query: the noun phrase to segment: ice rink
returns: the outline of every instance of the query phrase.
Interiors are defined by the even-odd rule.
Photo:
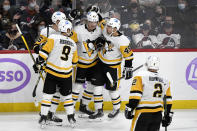
[[[130,127],[131,121],[124,118],[124,115],[122,111],[119,115],[119,116],[112,120],[107,119],[107,114],[108,112],[105,113],[104,120],[95,122],[90,121],[86,118],[78,118],[78,114],[76,114],[77,126],[74,128],[69,127],[67,122],[66,115],[62,112],[58,112],[58,116],[64,119],[64,126],[48,126],[44,129],[40,129],[38,122],[39,117],[37,112],[35,113],[0,113],[0,131],[129,131]],[[191,110],[173,110],[174,112],[173,120],[171,124],[168,128],[168,131],[197,131],[197,110]],[[164,129],[162,126],[159,130],[164,131]]]

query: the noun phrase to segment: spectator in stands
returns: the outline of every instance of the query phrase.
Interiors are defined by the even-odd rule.
[[[193,42],[191,37],[192,35],[192,31],[191,31],[193,27],[192,28],[192,23],[193,23],[195,16],[196,18],[195,14],[189,5],[188,0],[178,0],[178,3],[176,8],[170,12],[167,13],[174,17],[175,24],[174,25],[175,30],[180,34],[182,38],[181,43],[180,48],[192,48],[192,42]]]
[[[35,35],[36,37],[33,27],[35,25],[35,21],[37,21],[37,18],[38,20],[40,14],[39,13],[39,7],[36,2],[36,0],[28,0],[28,5],[24,7],[23,5],[20,10],[21,10],[19,16],[20,16],[18,20],[19,23],[20,21],[20,24],[19,24],[23,33],[26,35],[26,39],[28,42],[30,49],[32,49],[36,38]]]
[[[8,50],[25,50],[25,46],[21,37],[20,38],[20,33],[18,31],[16,27],[16,23],[11,23],[9,26],[9,27],[5,35],[3,36],[2,41],[3,41],[2,44],[3,49]]]
[[[165,9],[161,6],[159,5],[155,7],[154,18],[153,16],[152,22],[153,20],[154,29],[153,29],[156,35],[157,34],[160,32],[161,32],[162,24],[164,23],[164,19],[166,14]]]
[[[193,26],[194,26],[193,37],[192,48],[197,48],[197,20],[196,20]]]
[[[0,32],[3,33],[1,32],[6,33],[3,31],[7,30],[8,25],[12,22],[13,12],[14,14],[15,9],[14,7],[11,9],[10,1],[8,0],[3,0],[1,5],[0,6]]]
[[[156,36],[154,35],[152,35],[150,34],[151,28],[148,24],[144,23],[142,27],[141,26],[141,30],[140,33],[133,35],[133,37],[132,38],[136,47],[137,48],[150,49],[157,48],[157,47],[159,43],[159,41],[158,41]]]
[[[167,48],[171,48],[175,49],[180,48],[180,43],[181,35],[179,34],[177,34],[173,32],[173,28],[172,24],[168,23],[164,23],[163,27],[163,31],[159,34],[158,34],[157,38],[160,42],[160,45],[157,47],[161,49]]]
[[[125,35],[130,36],[131,36],[133,35],[128,33],[131,31],[129,31],[132,24],[136,24],[136,23],[140,25],[141,24],[143,23],[146,18],[146,15],[145,10],[142,9],[139,5],[139,4],[138,0],[130,0],[130,2],[126,8],[128,9],[122,11],[121,14],[122,17],[121,18],[122,25],[123,29],[122,29],[125,33]]]

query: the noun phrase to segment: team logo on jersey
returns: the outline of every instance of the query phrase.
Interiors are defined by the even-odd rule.
[[[7,58],[0,58],[1,69],[0,70],[0,93],[11,93],[16,92],[22,89],[29,83],[31,76],[30,70],[29,69],[26,64],[25,64],[21,61],[15,59]]]
[[[164,38],[164,40],[162,42],[162,47],[160,48],[175,48],[175,43],[174,39],[170,37],[168,37]]]
[[[84,46],[86,50],[86,54],[87,53],[89,57],[94,53],[95,49],[94,41],[90,41],[88,38],[87,42],[83,42]]]
[[[197,58],[196,58],[193,60],[192,61],[188,66],[186,70],[186,80],[189,85],[193,87],[192,88],[196,89],[197,91]]]
[[[114,44],[113,44],[109,41],[108,40],[105,44],[104,48],[103,49],[103,55],[107,53],[108,52],[113,51]]]

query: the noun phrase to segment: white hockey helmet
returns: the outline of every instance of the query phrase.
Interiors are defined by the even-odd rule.
[[[116,18],[110,18],[108,22],[107,21],[107,25],[112,27],[113,28],[117,28],[115,29],[119,30],[121,25],[120,20],[119,20]]]
[[[94,22],[98,22],[99,21],[99,17],[97,13],[93,11],[91,11],[87,13],[87,21]]]
[[[62,19],[66,19],[66,16],[63,12],[57,11],[55,12],[54,12],[51,19],[52,19],[52,22],[56,24],[56,23],[59,19],[60,22]]]
[[[68,29],[69,29],[71,33],[72,29],[72,23],[70,21],[66,20],[64,20],[64,19],[60,21],[58,25],[58,29],[61,33],[62,32],[68,33]]]
[[[155,56],[149,56],[147,59],[146,64],[148,69],[159,70],[160,62],[159,57]]]

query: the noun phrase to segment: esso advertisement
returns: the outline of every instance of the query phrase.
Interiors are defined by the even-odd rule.
[[[31,76],[30,70],[26,64],[25,64],[21,61],[16,59],[8,58],[0,58],[0,89],[0,93],[11,93],[16,92],[24,88],[29,83]]]

